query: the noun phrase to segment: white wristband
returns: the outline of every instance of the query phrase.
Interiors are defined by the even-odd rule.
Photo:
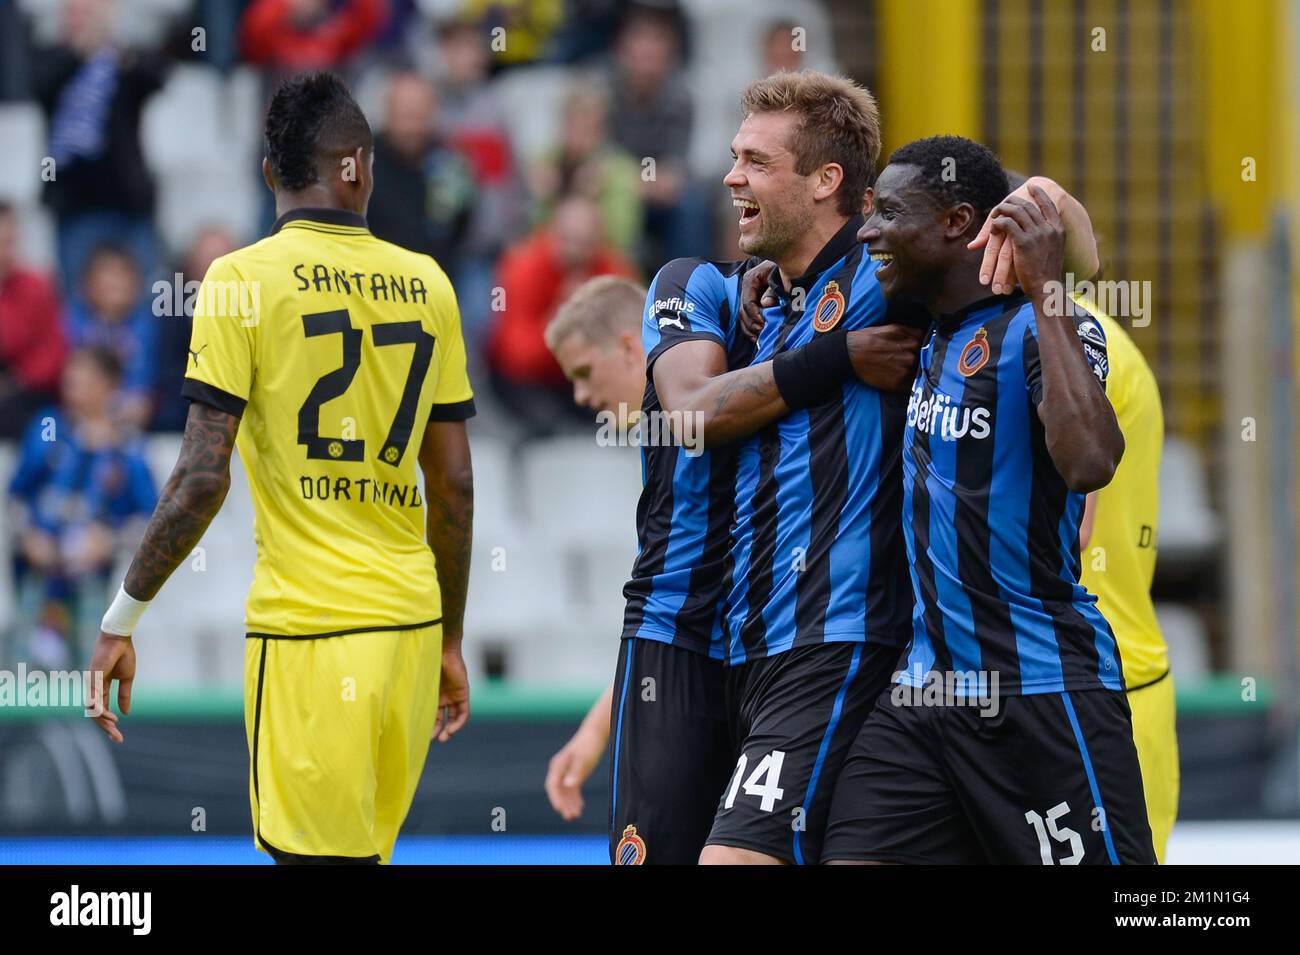
[[[102,619],[101,630],[106,633],[126,637],[131,636],[139,620],[151,601],[143,601],[133,598],[126,593],[123,586],[119,586],[119,591]]]

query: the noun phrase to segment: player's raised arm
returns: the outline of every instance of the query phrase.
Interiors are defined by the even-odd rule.
[[[807,345],[778,354],[775,359],[728,371],[728,359],[719,336],[707,332],[686,336],[667,351],[662,344],[650,349],[652,381],[664,411],[696,414],[704,447],[714,447],[748,436],[793,410],[815,406],[829,399],[846,382],[856,377],[881,390],[904,390],[914,371],[920,333],[894,325],[850,331],[840,330],[820,335]],[[655,282],[656,301],[647,321],[658,323],[661,336],[680,323],[696,321],[713,309],[697,307],[683,288],[676,297],[665,297],[659,291],[668,266]],[[752,281],[745,286],[742,295],[761,295],[761,290]]]
[[[116,724],[118,719],[107,707],[113,681],[118,681],[118,708],[128,715],[135,668],[135,654],[130,637],[141,614],[179,564],[191,554],[224,501],[230,486],[230,462],[240,417],[196,400],[190,404],[180,455],[130,565],[124,583],[105,616],[89,667],[92,677],[88,709],[99,712],[95,720],[113,740],[120,743],[124,739]]]
[[[1050,457],[1070,489],[1084,494],[1109,484],[1123,452],[1124,440],[1112,408],[1104,393],[1105,362],[1104,337],[1094,321],[1076,328],[1073,306],[1060,288],[1063,269],[1064,226],[1053,202],[1041,188],[1030,186],[1030,199],[1009,198],[994,209],[991,218],[994,232],[1005,232],[1013,245],[1018,283],[1033,303],[1037,322],[1037,365],[1029,371],[1031,387]]]
[[[1008,198],[1029,199],[1031,186],[1037,186],[1047,194],[1058,211],[1065,229],[1064,267],[1080,281],[1095,278],[1101,269],[1097,242],[1090,217],[1085,207],[1054,180],[1043,176],[1036,176],[1025,179],[1015,174],[1007,173],[1013,189]],[[1012,291],[1014,280],[1013,246],[1002,233],[994,233],[991,227],[992,217],[992,213],[986,219],[978,235],[967,246],[972,249],[985,248],[979,279],[996,294],[1007,294]]]
[[[442,604],[442,624],[443,642],[439,707],[442,715],[433,735],[441,742],[446,742],[466,723],[470,713],[468,681],[462,654],[463,624],[471,551],[473,511],[473,480],[470,450],[465,421],[432,421],[427,424],[419,455],[427,502],[427,539],[434,554]]]

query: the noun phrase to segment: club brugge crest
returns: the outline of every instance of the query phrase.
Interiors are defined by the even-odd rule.
[[[625,829],[621,839],[616,848],[615,857],[615,865],[643,865],[647,855],[647,849],[644,841],[639,837],[635,825],[628,825]]]
[[[826,332],[832,330],[838,323],[845,310],[845,301],[843,293],[839,289],[837,281],[832,280],[827,283],[814,313],[813,326],[817,332]]]
[[[986,328],[982,327],[977,330],[973,339],[963,348],[958,361],[957,368],[961,375],[968,377],[979,371],[987,362],[991,353],[991,349],[987,339]]]

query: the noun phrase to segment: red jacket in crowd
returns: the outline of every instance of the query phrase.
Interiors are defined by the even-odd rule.
[[[13,268],[0,282],[0,368],[24,391],[56,394],[66,353],[66,344],[61,321],[59,300],[52,283],[41,275],[27,269]]]
[[[505,253],[499,267],[498,284],[503,299],[488,341],[488,359],[495,372],[512,383],[567,388],[568,384],[562,371],[545,344],[544,335],[545,326],[563,301],[582,283],[595,276],[611,274],[636,278],[636,271],[630,262],[612,250],[598,250],[584,267],[568,272],[557,256],[554,241],[549,232],[542,230]]]
[[[351,0],[346,5],[317,21],[298,23],[295,17],[296,9],[302,5],[294,0],[254,0],[243,15],[240,27],[240,43],[245,58],[254,64],[284,68],[295,72],[328,68],[355,52],[380,33],[387,21],[388,9],[386,0]]]

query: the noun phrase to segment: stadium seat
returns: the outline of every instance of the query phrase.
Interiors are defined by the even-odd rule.
[[[1176,683],[1186,686],[1196,685],[1209,677],[1211,670],[1209,659],[1209,642],[1205,624],[1198,613],[1186,605],[1174,603],[1158,603],[1155,608],[1160,627],[1169,649],[1170,668]]]
[[[524,682],[545,682],[553,670],[547,665],[552,657],[566,658],[563,630],[571,613],[565,608],[564,573],[558,555],[544,537],[519,526],[503,526],[493,531],[476,529],[465,621],[466,661],[472,680],[485,671],[486,654],[502,654],[507,678]]]
[[[160,173],[199,162],[219,164],[227,154],[223,134],[226,124],[211,120],[224,114],[222,78],[216,70],[197,64],[181,64],[172,69],[164,86],[146,105],[142,114],[140,134],[145,157],[153,172]]]
[[[1189,442],[1172,434],[1165,439],[1159,482],[1159,537],[1158,544],[1161,562],[1191,563],[1208,557],[1220,543],[1222,530],[1218,515],[1211,509],[1204,463],[1197,448]]]
[[[475,436],[470,439],[474,479],[474,522],[476,530],[481,527],[495,529],[517,523],[520,509],[517,495],[511,489],[511,475],[516,472],[512,450],[503,442],[492,437]]]
[[[227,78],[206,66],[186,65],[174,69],[162,91],[149,102],[142,115],[141,138],[147,162],[158,178],[158,212],[156,220],[163,241],[173,258],[181,258],[199,230],[210,225],[224,226],[238,236],[256,236],[261,209],[261,180],[251,174],[260,155],[255,123],[246,118],[260,115],[255,77],[240,69]],[[195,182],[204,182],[204,189],[194,190]]]
[[[0,152],[0,198],[21,205],[33,204],[39,201],[44,184],[39,173],[42,168],[42,159],[46,153],[46,127],[44,115],[36,103],[0,103],[0,142],[5,146]]]
[[[519,491],[523,497],[527,516],[557,546],[564,548],[634,539],[635,534],[635,513],[641,489],[641,461],[636,449],[599,447],[591,436],[563,436],[532,442],[524,448]]]
[[[574,640],[574,657],[581,655],[584,665],[593,652],[598,659],[603,659],[603,648],[613,647],[615,651],[621,634],[625,606],[624,587],[629,579],[636,554],[636,543],[633,537],[589,546],[571,555],[566,582],[568,591],[567,606],[572,608],[573,622],[577,631]],[[607,662],[611,668],[615,660],[611,655]]]
[[[147,435],[144,442],[144,452],[147,465],[157,488],[160,492],[170,475],[178,458],[182,442],[182,435],[171,433]]]
[[[149,48],[161,43],[172,24],[174,18],[186,12],[192,5],[191,0],[122,0],[118,5],[120,14],[115,30],[115,39],[125,46]],[[64,4],[45,0],[17,0],[17,4],[32,21],[35,34],[40,43],[52,43],[57,38]]]
[[[616,657],[623,612],[623,590],[636,553],[635,512],[641,484],[639,455],[633,449],[598,447],[591,437],[563,437],[534,442],[524,448],[514,491],[524,505],[503,552],[512,561],[507,577],[471,580],[471,613],[493,615],[504,636],[508,678],[519,683],[592,687],[608,679]],[[491,544],[476,533],[476,570],[491,557]],[[475,607],[476,600],[514,606]]]
[[[221,509],[200,542],[201,551],[184,560],[160,592],[141,621],[137,639],[141,647],[141,676],[159,685],[180,688],[198,686],[225,687],[239,685],[243,676],[244,603],[257,553],[252,534],[252,509],[244,467],[236,452],[231,465],[231,487]],[[146,440],[145,454],[159,491],[165,483],[178,457],[181,439],[177,434],[153,435]]]
[[[770,23],[786,19],[807,29],[806,67],[834,73],[835,65],[831,53],[834,38],[823,5],[806,0],[683,0],[682,6],[689,18],[695,55],[687,77],[695,107],[694,128],[690,158],[692,172],[721,190],[720,178],[729,168],[729,144],[740,122],[738,93],[747,83],[762,76],[761,40]],[[707,55],[707,51],[726,50],[726,55]]]
[[[529,66],[509,70],[494,81],[505,115],[505,126],[510,132],[517,165],[522,169],[555,145],[560,125],[561,110],[568,90],[574,81],[573,71],[560,66]]]

